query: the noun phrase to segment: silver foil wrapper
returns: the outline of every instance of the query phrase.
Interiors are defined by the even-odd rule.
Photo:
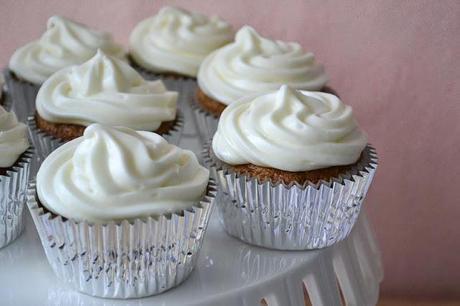
[[[110,298],[136,298],[158,294],[179,285],[190,275],[196,263],[201,247],[215,199],[216,191],[215,184],[210,180],[207,193],[197,205],[179,214],[174,214],[101,224],[90,224],[86,222],[78,222],[53,215],[45,210],[37,201],[35,182],[30,183],[27,198],[27,203],[38,232],[48,260],[58,278],[80,292],[94,296]]]
[[[204,144],[213,137],[218,127],[219,117],[203,109],[199,104],[197,100],[196,93],[196,88],[193,94],[192,99],[189,100],[196,125],[199,132],[199,136],[202,143]]]
[[[344,239],[348,236],[359,215],[360,210],[377,168],[377,157],[375,149],[369,146],[365,148],[363,158],[348,172],[330,181],[321,181],[316,184],[308,183],[301,185],[295,183],[288,185],[281,182],[264,181],[242,174],[237,173],[216,158],[210,150],[210,143],[206,143],[203,154],[204,160],[211,170],[211,174],[216,180],[218,187],[218,192],[216,201],[221,221],[227,233],[250,244],[280,250],[303,250],[324,248]]]
[[[35,148],[36,148],[36,152],[34,164],[34,169],[38,170],[38,168],[46,157],[52,152],[65,143],[66,141],[57,138],[42,131],[37,127],[36,122],[34,116],[29,116],[27,122],[29,127],[29,131],[30,137]],[[182,113],[178,110],[175,124],[168,133],[161,135],[170,143],[176,145],[180,142],[181,136],[183,131],[184,123],[184,119]]]
[[[7,69],[4,74],[8,92],[11,97],[12,101],[11,109],[15,112],[20,122],[25,122],[29,116],[35,112],[35,101],[40,85],[31,83],[20,79],[15,76],[13,72]]]
[[[26,198],[27,186],[33,153],[33,149],[29,148],[21,157],[20,161],[8,171],[7,171],[5,175],[0,175],[0,248],[4,247],[17,238],[21,234],[23,227],[23,215],[24,205]]]

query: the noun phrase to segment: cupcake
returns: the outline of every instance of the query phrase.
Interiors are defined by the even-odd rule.
[[[93,58],[83,64],[65,68],[55,73],[41,86],[36,99],[36,106],[37,110],[34,117],[29,118],[29,124],[31,128],[33,140],[40,158],[46,157],[50,152],[63,143],[81,136],[86,127],[92,123],[98,123],[115,126],[123,126],[138,130],[153,131],[164,136],[171,142],[177,142],[181,132],[182,120],[177,113],[176,106],[178,93],[167,90],[161,81],[147,81],[126,62],[110,56],[99,50]]]
[[[114,298],[133,298],[157,294],[176,286],[186,279],[193,269],[200,251],[215,196],[215,185],[209,181],[209,171],[200,165],[192,152],[175,147],[156,133],[92,124],[85,130],[84,135],[65,144],[49,155],[39,170],[36,183],[30,185],[27,202],[49,262],[58,278],[81,292],[95,296]]]
[[[296,89],[315,91],[331,91],[325,86],[328,80],[323,66],[317,62],[313,53],[304,50],[298,43],[273,40],[260,36],[254,29],[248,26],[244,26],[236,34],[235,41],[213,52],[205,59],[200,67],[197,80],[199,88],[196,95],[195,115],[206,140],[214,134],[218,119],[223,110],[229,105],[242,97],[256,93],[277,90],[282,84],[286,84]]]
[[[32,152],[27,137],[27,127],[24,123],[19,123],[14,113],[5,111],[4,107],[0,106],[0,248],[8,244],[17,238],[21,232],[23,227],[23,209],[25,198]]]
[[[123,49],[118,45],[114,43],[110,34],[93,30],[83,25],[60,16],[52,16],[47,23],[47,29],[40,39],[29,43],[15,51],[10,60],[7,75],[7,80],[9,91],[13,94],[14,108],[20,120],[25,120],[27,116],[33,113],[35,104],[35,97],[41,84],[45,82],[46,79],[59,70],[69,66],[83,63],[93,57],[97,50],[101,49],[108,54],[121,58],[125,56]]]
[[[201,14],[189,12],[183,9],[171,7],[163,7],[158,14],[142,21],[135,27],[130,36],[130,57],[134,65],[151,78],[157,76],[190,77],[195,79],[199,67],[204,58],[213,51],[232,41],[233,37],[233,31],[230,25],[216,16],[210,18]]]
[[[359,128],[353,116],[351,107],[344,105],[339,98],[331,94],[319,92],[299,91],[284,85],[277,91],[247,96],[225,108],[222,114],[211,146],[204,151],[205,159],[217,181],[220,197],[218,208],[224,227],[229,234],[251,244],[275,249],[294,250],[323,248],[343,239],[348,235],[358,217],[361,206],[376,169],[376,152],[368,145],[366,136]]]

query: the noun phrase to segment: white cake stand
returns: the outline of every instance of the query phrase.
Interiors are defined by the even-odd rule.
[[[160,295],[148,298],[128,300],[115,300],[95,298],[78,293],[58,282],[49,266],[31,218],[27,212],[25,233],[14,243],[0,250],[0,289],[1,305],[134,305],[161,305],[232,306],[236,305],[259,306],[264,298],[268,306],[297,306],[304,305],[304,287],[312,304],[329,306],[341,305],[343,299],[347,305],[375,305],[378,299],[379,283],[383,276],[379,252],[365,215],[363,213],[351,234],[346,240],[326,249],[314,251],[292,252],[276,251],[250,246],[227,235],[220,226],[215,213],[209,226],[203,248],[196,268],[188,280],[178,287]]]

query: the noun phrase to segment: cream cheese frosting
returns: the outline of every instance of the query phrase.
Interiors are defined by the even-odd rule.
[[[221,115],[217,129],[212,142],[212,149],[217,158],[231,165],[250,164],[295,172],[314,170],[333,166],[353,164],[358,160],[367,143],[366,135],[359,128],[353,116],[351,107],[346,105],[337,97],[331,94],[319,92],[298,91],[284,85],[278,91],[246,97],[228,106]]]
[[[157,134],[150,132],[135,131],[127,128],[118,128],[92,124],[85,131],[83,136],[69,142],[52,152],[43,163],[37,175],[37,193],[41,204],[56,214],[72,219],[100,223],[116,220],[139,218],[182,211],[198,204],[206,190],[209,178],[209,171],[198,163],[196,156],[192,152],[167,143],[165,139]]]
[[[231,26],[226,22],[216,16],[210,17],[173,7],[165,7],[160,10],[158,14],[141,22],[135,27],[130,36],[130,54],[139,65],[154,72],[173,72],[192,77],[196,77],[199,66],[206,56],[216,49],[230,42],[233,38],[233,31]]]
[[[12,112],[8,112],[0,105],[0,168],[7,168],[12,166],[29,147],[29,144],[27,134],[27,127],[25,124],[18,122],[16,115]]]
[[[61,16],[51,16],[47,23],[47,29],[40,39],[29,43],[16,50],[12,56],[9,63],[9,68],[19,77],[35,84],[41,84],[52,74],[61,69],[69,66],[83,63],[92,57],[96,53],[97,49],[102,49],[108,54],[122,58],[125,56],[123,49],[114,42],[110,34],[93,30],[79,23],[70,20]]]
[[[165,121],[173,121],[176,116],[177,92],[167,91],[162,81],[145,81],[140,74],[125,62],[114,57],[106,55],[103,51],[99,50],[93,58],[83,64],[62,69],[54,74],[41,86],[36,99],[37,111],[42,118],[50,122],[74,124],[87,126],[92,123],[98,123],[110,125],[118,125],[140,130],[154,131]]]
[[[198,82],[201,90],[208,96],[222,103],[227,105],[246,95],[261,92],[276,90],[283,84],[287,84],[293,88],[305,90],[319,90],[323,88],[328,80],[322,65],[317,62],[313,53],[304,51],[298,43],[267,39],[261,36],[252,28],[248,26],[244,26],[238,31],[234,42],[213,52],[203,61],[198,74]]]

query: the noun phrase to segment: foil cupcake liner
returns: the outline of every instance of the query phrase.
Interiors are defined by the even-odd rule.
[[[207,143],[203,152],[204,160],[211,170],[211,176],[215,178],[218,186],[217,203],[220,219],[227,233],[247,243],[272,249],[287,250],[303,250],[324,248],[332,245],[346,238],[352,229],[358,217],[362,205],[377,168],[377,157],[375,149],[370,146],[365,147],[364,156],[350,171],[329,181],[320,181],[316,184],[309,182],[302,185],[295,183],[288,185],[281,182],[263,181],[247,175],[237,173],[217,159],[210,151],[210,143]]]
[[[30,115],[27,120],[27,123],[29,127],[29,131],[30,137],[35,148],[36,148],[36,152],[34,164],[35,164],[34,169],[38,170],[38,168],[46,157],[52,152],[65,143],[66,141],[57,138],[39,129],[36,124],[35,117]],[[184,125],[184,119],[182,113],[178,110],[176,117],[176,121],[174,126],[167,133],[162,135],[170,144],[178,145],[180,141]]]
[[[33,154],[33,149],[30,148],[24,152],[19,162],[9,170],[4,175],[0,175],[0,248],[4,247],[17,238],[21,233],[24,227],[23,220],[23,215],[24,205],[26,198],[27,186],[31,161]]]
[[[19,121],[25,122],[29,116],[35,112],[35,100],[39,90],[40,85],[35,84],[19,79],[15,76],[13,72],[7,69],[4,74],[9,95],[11,96],[12,102],[11,110],[13,110],[17,116]]]
[[[130,221],[126,220],[104,224],[90,224],[86,222],[79,222],[59,216],[55,216],[48,212],[37,202],[35,182],[30,182],[27,197],[27,204],[36,226],[49,263],[58,278],[80,292],[94,296],[110,298],[135,298],[159,294],[180,284],[190,275],[196,263],[201,247],[215,199],[216,191],[215,184],[210,180],[207,193],[197,205],[179,214],[164,215],[157,217],[140,218]]]
[[[196,93],[196,88],[192,98],[189,100],[196,125],[198,129],[201,142],[204,144],[213,137],[218,127],[219,117],[203,109],[199,104],[197,100]]]

